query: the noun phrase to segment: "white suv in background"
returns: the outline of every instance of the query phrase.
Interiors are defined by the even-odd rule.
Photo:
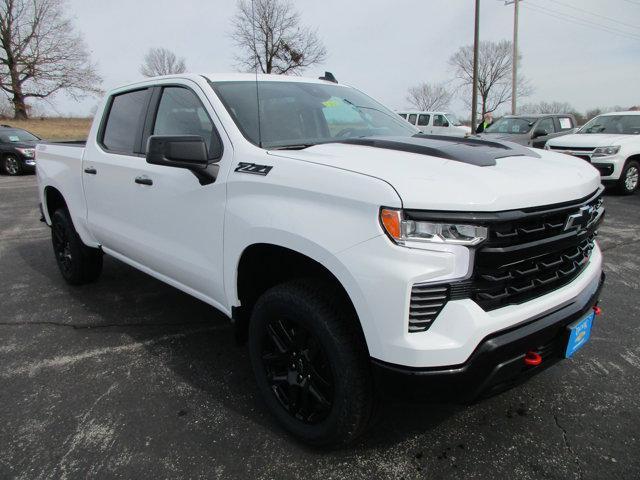
[[[465,136],[471,134],[471,129],[460,122],[454,114],[442,112],[418,111],[404,111],[397,113],[402,117],[415,126],[423,133],[428,134],[458,136]]]
[[[549,140],[545,145],[545,149],[569,154],[583,159],[590,162],[600,171],[603,185],[615,187],[620,193],[631,194],[638,188],[639,182],[640,160],[640,111],[627,111],[604,114],[597,116],[584,125],[576,134],[568,135]]]

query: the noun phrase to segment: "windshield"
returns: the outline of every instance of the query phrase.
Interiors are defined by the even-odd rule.
[[[450,124],[450,125],[457,126],[461,126],[462,124],[459,120],[455,114],[450,113],[446,113],[445,115],[447,118]]]
[[[22,130],[11,130],[7,132],[0,134],[0,140],[3,142],[17,143],[24,142],[34,142],[40,139],[26,131]]]
[[[602,115],[592,119],[583,126],[577,133],[582,134],[626,134],[631,135],[636,134],[640,134],[640,115]]]
[[[359,91],[345,86],[297,82],[259,81],[260,114],[258,123],[256,92],[256,82],[248,81],[211,82],[215,91],[246,138],[255,144],[265,148],[290,147],[303,147],[321,143],[367,136],[391,135],[398,136],[411,136],[420,132],[398,115]]]
[[[524,134],[528,133],[535,122],[535,119],[531,118],[525,118],[503,117],[484,130],[487,133],[517,134]]]

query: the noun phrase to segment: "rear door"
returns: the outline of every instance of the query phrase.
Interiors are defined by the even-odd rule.
[[[445,135],[449,134],[449,125],[447,120],[444,114],[433,114],[433,126],[431,130],[432,133],[438,135]]]
[[[126,214],[136,207],[136,190],[131,187],[131,172],[139,168],[144,168],[145,160],[141,148],[142,132],[152,91],[151,87],[117,93],[108,99],[97,138],[87,142],[86,151],[83,160],[83,184],[87,205],[87,222],[96,240],[105,247],[124,254],[129,251],[131,243],[136,241],[136,235]]]

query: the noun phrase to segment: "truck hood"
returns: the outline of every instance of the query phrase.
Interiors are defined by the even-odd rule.
[[[584,160],[548,151],[536,151],[513,144],[519,150],[512,150],[516,155],[502,157],[482,163],[482,145],[477,147],[478,161],[464,161],[402,150],[358,144],[340,143],[319,144],[302,150],[270,151],[269,154],[343,169],[378,178],[388,183],[398,192],[404,208],[432,210],[475,211],[498,211],[554,204],[583,198],[598,189],[600,185],[600,173]],[[496,144],[477,140],[454,139],[449,136],[449,142],[484,144]],[[407,146],[413,145],[412,139],[406,138]]]
[[[634,142],[639,142],[638,135],[597,134],[571,134],[556,138],[550,139],[547,144],[555,147],[559,146],[566,147],[600,147],[618,145]]]

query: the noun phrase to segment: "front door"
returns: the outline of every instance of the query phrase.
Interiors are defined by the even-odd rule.
[[[433,114],[433,126],[431,130],[433,134],[440,135],[447,135],[449,132],[448,128],[449,126],[448,122],[444,114]]]

